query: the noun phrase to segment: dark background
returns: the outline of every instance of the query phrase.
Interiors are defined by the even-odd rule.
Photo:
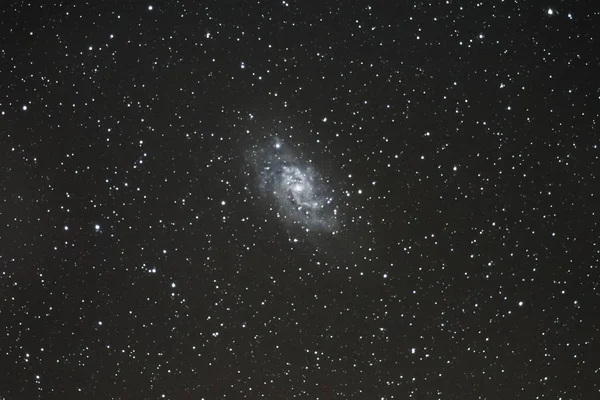
[[[544,8],[533,2],[512,1],[415,3],[344,1],[224,1],[206,2],[161,1],[64,3],[7,1],[0,6],[0,396],[4,399],[554,399],[597,399],[600,392],[599,226],[599,92],[598,13],[591,2],[556,2]],[[257,182],[243,154],[278,135],[331,180],[341,210],[339,235],[305,234],[282,225],[269,201],[258,194]]]

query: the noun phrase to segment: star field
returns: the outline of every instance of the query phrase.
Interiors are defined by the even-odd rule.
[[[600,395],[600,311],[599,146],[598,13],[585,3],[481,2],[314,2],[233,0],[216,2],[7,2],[0,13],[0,399],[589,399]]]

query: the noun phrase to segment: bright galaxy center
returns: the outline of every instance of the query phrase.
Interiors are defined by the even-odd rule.
[[[299,156],[293,152],[291,148],[278,140],[274,143],[261,147],[253,153],[252,160],[253,165],[258,175],[258,185],[262,195],[275,202],[283,222],[298,225],[308,230],[319,231],[335,232],[339,224],[336,218],[337,212],[334,202],[333,192],[322,177],[313,167],[310,163],[303,162]]]

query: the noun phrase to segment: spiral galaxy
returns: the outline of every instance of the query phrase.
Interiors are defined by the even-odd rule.
[[[256,149],[253,153],[252,162],[256,172],[261,196],[274,202],[278,210],[278,214],[282,222],[299,226],[309,231],[335,232],[338,226],[337,215],[337,209],[334,203],[335,198],[324,177],[316,171],[311,162],[305,162],[287,145],[277,138],[272,142]]]

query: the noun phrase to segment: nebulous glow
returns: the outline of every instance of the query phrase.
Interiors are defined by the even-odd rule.
[[[300,157],[280,140],[276,140],[259,148],[252,153],[252,163],[257,175],[259,189],[264,198],[269,198],[274,201],[284,222],[299,225],[309,230],[334,232],[338,225],[332,192],[322,177],[310,163],[303,162]]]

